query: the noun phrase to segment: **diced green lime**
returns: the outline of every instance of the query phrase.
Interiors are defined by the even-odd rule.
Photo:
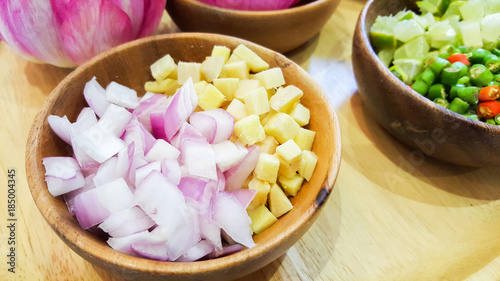
[[[388,34],[381,32],[375,31],[371,31],[370,34],[373,46],[377,49],[391,48],[395,48],[396,46],[396,40],[393,34]]]
[[[417,17],[417,15],[412,11],[403,10],[403,11],[398,12],[395,16],[396,19],[398,19],[398,21],[408,20],[409,19],[413,19]]]
[[[470,47],[476,47],[478,48],[483,46],[483,42],[481,34],[481,30],[480,23],[476,21],[462,21],[458,23],[461,32],[463,43],[465,46]]]
[[[425,57],[426,57],[428,53],[430,48],[424,36],[420,36],[408,42],[396,50],[394,56],[394,60],[403,59],[414,59],[420,61]]]
[[[416,15],[415,19],[424,30],[425,30],[430,26],[435,23],[435,18],[432,13],[427,13],[425,14],[420,16]]]
[[[498,14],[491,14],[484,17],[481,21],[481,34],[484,42],[497,42],[499,37],[500,37],[500,14],[496,13]]]
[[[395,38],[403,42],[407,42],[411,40],[416,37],[423,35],[425,31],[418,23],[417,21],[413,19],[408,19],[410,20],[404,20],[397,23],[394,27],[394,34]]]
[[[399,67],[402,71],[404,73],[407,75],[406,79],[402,80],[407,84],[411,84],[414,78],[421,72],[422,68],[422,64],[420,60],[410,59],[398,59],[400,60],[395,60],[393,61],[393,65]]]
[[[440,48],[446,45],[453,44],[456,42],[456,32],[446,19],[445,21],[436,22],[428,28],[428,34],[431,48]]]
[[[455,1],[451,3],[450,4],[448,8],[442,17],[442,19],[446,19],[452,16],[457,16],[461,17],[460,7],[466,3],[465,1]]]
[[[377,55],[378,55],[379,58],[383,63],[387,68],[391,63],[393,59],[395,50],[393,49],[395,48],[384,48],[379,51]]]
[[[484,17],[485,13],[483,3],[483,1],[477,0],[470,0],[462,5],[459,9],[461,13],[463,21],[464,20],[480,20]]]
[[[428,2],[422,1],[417,1],[416,3],[420,10],[422,14],[426,13],[430,13],[434,15],[438,13],[439,12],[438,8],[434,5]]]

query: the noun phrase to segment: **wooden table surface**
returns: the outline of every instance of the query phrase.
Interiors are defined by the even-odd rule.
[[[339,176],[332,194],[317,221],[296,245],[268,266],[238,281],[263,280],[500,280],[500,168],[475,169],[451,165],[427,158],[423,159],[413,150],[402,145],[377,124],[363,106],[358,94],[351,63],[351,41],[356,21],[365,1],[343,0],[321,33],[306,45],[287,55],[305,69],[326,91],[337,112],[342,129],[343,157]],[[119,280],[104,271],[91,265],[67,247],[50,228],[40,214],[32,199],[27,185],[24,168],[25,145],[32,120],[51,91],[71,70],[26,62],[1,41],[0,46],[0,203],[0,280]],[[7,195],[9,169],[15,170],[17,205],[15,216],[16,274],[8,272],[9,237]],[[177,30],[166,15],[158,32],[171,32]]]

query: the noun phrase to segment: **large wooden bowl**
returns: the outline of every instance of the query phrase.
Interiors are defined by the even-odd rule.
[[[373,0],[367,2],[359,17],[354,36],[353,45],[352,62],[362,101],[368,110],[383,127],[392,135],[407,145],[415,149],[417,162],[425,155],[448,162],[461,165],[477,167],[486,166],[500,166],[500,127],[473,120],[439,106],[412,90],[393,75],[389,71],[378,58],[370,43],[369,36],[369,30],[378,15],[384,15],[395,14],[405,8],[410,9],[414,7],[414,1]]]
[[[305,4],[283,10],[273,11],[240,11],[215,7],[195,0],[168,0],[166,8],[169,14],[178,27],[183,31],[196,32],[206,32],[222,34],[243,38],[282,53],[293,50],[306,42],[319,32],[331,16],[341,0],[325,0],[303,1]]]
[[[74,251],[93,264],[126,279],[140,280],[229,280],[246,275],[266,265],[286,252],[308,229],[312,225],[332,191],[339,169],[341,154],[341,139],[339,125],[336,115],[327,97],[322,90],[305,71],[285,57],[275,52],[244,40],[220,35],[193,33],[182,33],[147,38],[122,45],[100,55],[73,71],[55,88],[34,121],[27,144],[26,157],[26,170],[29,186],[34,200],[43,216],[60,238]],[[310,128],[318,133],[312,150],[319,156],[317,167],[310,182],[305,183],[298,195],[292,201],[294,208],[266,231],[254,237],[257,246],[218,259],[188,263],[161,262],[125,255],[110,248],[103,239],[81,229],[76,219],[70,215],[62,199],[53,197],[49,194],[44,178],[45,171],[41,159],[48,156],[71,155],[71,150],[51,130],[46,118],[51,114],[62,116],[66,114],[72,123],[76,118],[78,113],[86,104],[82,93],[84,84],[94,76],[104,87],[112,80],[143,92],[144,82],[153,79],[150,74],[149,66],[167,53],[177,60],[196,62],[201,62],[211,51],[214,45],[224,45],[233,49],[242,42],[256,52],[273,67],[281,67],[287,82],[300,88],[305,92],[302,101],[305,106],[312,109]]]

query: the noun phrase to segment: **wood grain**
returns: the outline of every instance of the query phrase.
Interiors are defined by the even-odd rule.
[[[321,214],[306,234],[288,252],[261,270],[242,278],[238,281],[269,280],[464,280],[500,280],[500,191],[499,187],[500,168],[465,168],[426,158],[422,160],[413,155],[414,150],[403,145],[391,136],[375,122],[360,100],[351,65],[351,42],[357,17],[364,4],[362,0],[343,0],[320,34],[288,56],[303,67],[323,88],[336,108],[342,130],[343,160],[336,186]],[[84,280],[89,281],[120,280],[91,265],[68,248],[49,227],[38,211],[29,193],[24,172],[24,148],[31,122],[52,89],[71,71],[29,63],[12,52],[4,43],[0,43],[0,116],[1,120],[0,181],[4,186],[0,190],[0,280]],[[5,205],[7,173],[8,168],[15,168],[17,172],[18,217],[17,240],[18,267],[15,275],[8,274],[4,258],[7,253],[7,233],[5,227],[7,212]],[[164,26],[176,30],[167,17]]]

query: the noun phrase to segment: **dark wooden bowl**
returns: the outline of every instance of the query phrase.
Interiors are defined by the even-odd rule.
[[[388,132],[407,145],[431,157],[455,164],[477,167],[488,166],[500,166],[500,127],[473,120],[451,111],[438,105],[417,93],[391,74],[378,58],[370,43],[369,36],[369,30],[378,15],[385,15],[394,14],[405,8],[410,9],[414,7],[414,1],[373,0],[367,2],[359,17],[355,31],[353,42],[352,62],[360,96],[367,109]]]
[[[215,7],[195,0],[168,0],[166,7],[167,11],[175,23],[182,31],[197,32],[206,32],[222,34],[243,38],[282,53],[293,50],[306,42],[319,32],[331,16],[341,0],[322,0],[308,1],[303,5],[283,10],[273,11],[240,11]]]
[[[265,48],[244,40],[221,35],[194,33],[180,33],[146,38],[119,46],[96,57],[73,71],[55,88],[34,121],[27,144],[26,157],[26,170],[30,191],[35,202],[43,216],[54,231],[71,249],[93,264],[125,279],[144,280],[229,280],[246,275],[266,265],[283,254],[305,233],[315,220],[332,190],[339,171],[341,152],[341,140],[339,124],[335,113],[327,97],[322,90],[306,72],[284,56]],[[41,159],[48,156],[71,155],[71,150],[52,131],[46,119],[51,114],[62,116],[67,115],[71,122],[75,121],[78,113],[86,104],[82,93],[85,83],[94,76],[104,87],[113,80],[144,93],[143,86],[145,81],[153,80],[149,68],[152,63],[166,54],[170,54],[174,59],[190,62],[200,62],[210,54],[214,45],[224,45],[233,49],[242,42],[257,53],[273,67],[281,67],[288,84],[292,84],[302,89],[304,94],[301,100],[306,107],[316,109],[311,111],[311,121],[309,128],[318,133],[312,150],[319,156],[317,167],[311,181],[305,183],[298,195],[292,199],[293,210],[279,219],[274,225],[262,233],[254,237],[257,246],[218,259],[186,263],[163,262],[134,257],[115,251],[106,244],[105,240],[82,229],[75,218],[70,215],[62,199],[53,197],[49,194],[44,178],[45,170]]]

